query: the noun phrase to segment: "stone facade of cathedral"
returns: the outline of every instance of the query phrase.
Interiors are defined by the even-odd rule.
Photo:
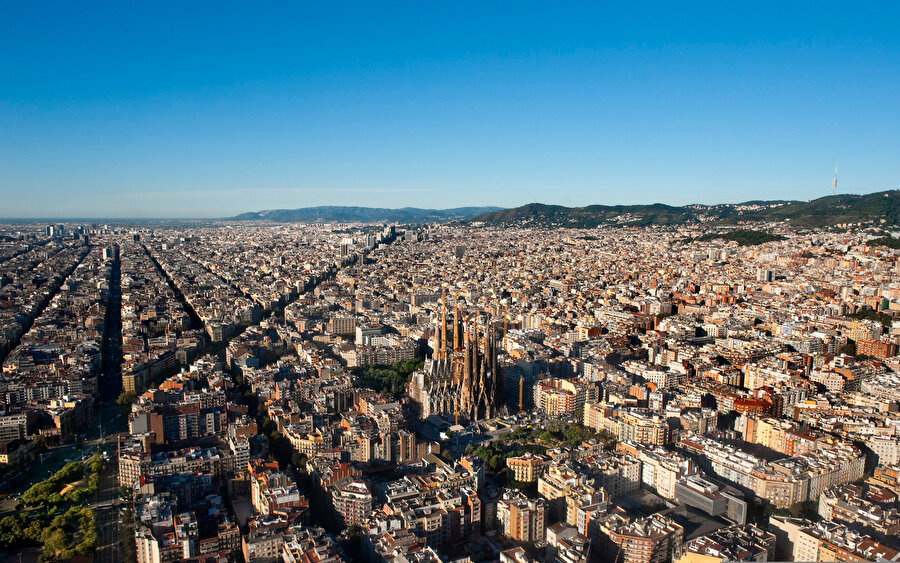
[[[423,419],[435,414],[454,420],[458,417],[468,420],[480,420],[496,416],[502,401],[502,380],[497,359],[497,345],[493,331],[489,328],[480,331],[477,322],[472,326],[462,326],[464,341],[459,347],[459,334],[461,322],[453,320],[454,346],[449,352],[446,331],[445,313],[440,327],[436,334],[438,344],[432,358],[426,360],[424,368],[414,374],[408,386],[408,394],[419,409],[419,416]]]

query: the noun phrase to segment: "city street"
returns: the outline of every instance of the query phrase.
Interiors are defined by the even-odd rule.
[[[122,561],[123,548],[121,544],[120,523],[120,508],[125,504],[119,500],[119,489],[117,479],[117,460],[114,447],[113,452],[110,456],[110,461],[104,464],[95,504],[95,519],[97,527],[98,539],[95,561],[102,563],[117,563]]]

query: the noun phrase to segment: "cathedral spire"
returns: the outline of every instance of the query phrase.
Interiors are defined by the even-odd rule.
[[[473,375],[477,375],[480,373],[479,366],[479,348],[480,344],[479,317],[479,312],[476,308],[474,326],[474,344],[472,358],[472,371]]]
[[[447,338],[446,329],[446,292],[443,290],[441,297],[441,317],[440,340],[440,349],[439,358],[443,360],[447,358],[446,347],[446,342]]]
[[[460,320],[459,293],[457,292],[454,296],[454,304],[455,310],[454,314],[453,337],[453,349],[458,350],[460,346],[459,338]]]

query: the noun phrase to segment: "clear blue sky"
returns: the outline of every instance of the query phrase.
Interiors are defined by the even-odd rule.
[[[450,207],[469,205],[515,206],[534,201],[575,205],[598,203],[708,203],[780,198],[807,199],[829,194],[834,165],[837,160],[841,192],[868,192],[900,187],[900,4],[894,2],[670,2],[504,3],[482,2],[317,2],[313,3],[191,2],[3,2],[0,6],[0,217],[219,217],[250,210],[327,205]]]

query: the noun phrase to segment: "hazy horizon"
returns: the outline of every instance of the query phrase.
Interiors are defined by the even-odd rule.
[[[594,205],[608,206],[625,205],[653,205],[658,204],[671,205],[675,207],[684,207],[692,205],[737,205],[756,202],[765,202],[788,201],[802,202],[813,200],[779,199],[766,200],[752,199],[740,200],[742,201],[696,202],[681,204],[668,204],[659,201],[649,202],[640,202],[631,204],[599,203],[595,202],[578,205],[565,205],[540,201],[523,203],[519,205],[507,207],[484,205],[458,205],[453,207],[439,208],[425,208],[413,206],[395,207],[363,206],[351,204],[341,205],[322,205],[294,208],[280,208],[249,210],[227,216],[210,216],[206,217],[198,216],[117,217],[111,216],[104,217],[72,216],[20,217],[0,217],[0,222],[4,222],[69,221],[104,221],[141,222],[218,221],[229,220],[246,213],[258,213],[270,211],[290,211],[304,209],[327,208],[352,208],[375,209],[379,208],[393,211],[405,209],[414,209],[442,211],[465,208],[492,207],[498,210],[512,209],[535,203],[545,205],[561,205],[565,207],[574,208],[586,207]],[[889,191],[894,191],[900,188],[892,188],[887,190],[879,190],[857,194],[842,192],[828,194],[820,197],[852,195],[866,195]]]
[[[0,103],[0,215],[8,217],[224,218],[251,211],[337,205],[394,208],[514,207],[534,201],[568,206],[661,203],[676,205],[787,199],[805,201],[830,194],[836,162],[839,193],[870,193],[900,186],[900,118],[895,97],[900,81],[900,41],[892,25],[900,14],[900,4],[828,5],[606,5],[583,3],[561,7],[515,3],[396,6],[309,4],[251,6],[240,3],[193,2],[142,7],[114,3],[54,5],[11,3],[0,7],[0,46],[3,50]]]

